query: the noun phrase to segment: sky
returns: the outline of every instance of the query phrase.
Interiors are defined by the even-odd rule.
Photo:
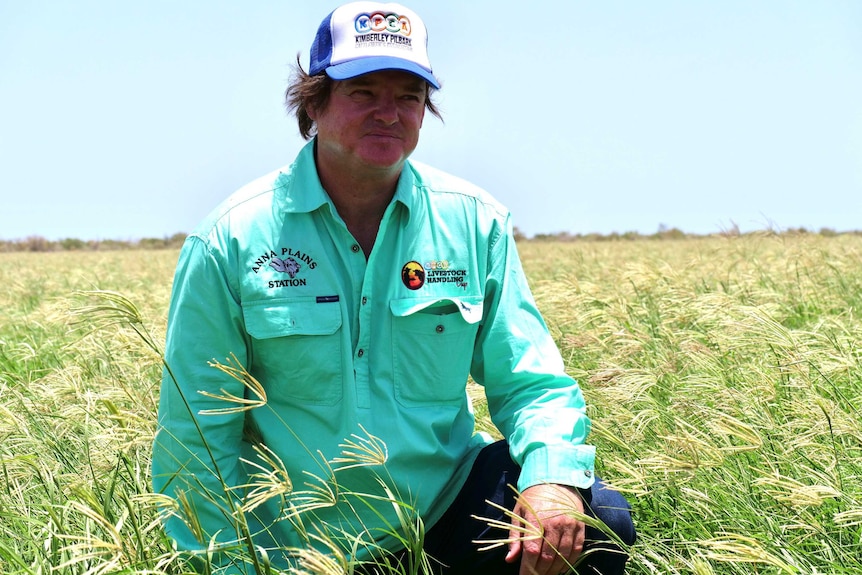
[[[443,88],[435,95],[445,121],[427,115],[414,158],[467,179],[489,191],[512,212],[515,226],[525,234],[651,233],[673,227],[692,234],[796,228],[862,230],[862,2],[855,0],[659,0],[655,1],[535,0],[527,3],[504,0],[405,0],[424,20],[429,32],[429,56]],[[134,241],[190,232],[222,199],[247,182],[291,162],[303,144],[294,119],[284,112],[283,94],[298,54],[307,68],[309,47],[320,21],[341,2],[282,0],[146,0],[0,0],[0,240],[30,238]]]

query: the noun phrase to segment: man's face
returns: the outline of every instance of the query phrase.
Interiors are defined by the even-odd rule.
[[[399,169],[416,147],[425,111],[426,87],[424,80],[410,73],[399,71],[381,71],[334,83],[328,102],[323,109],[309,111],[317,126],[318,136],[318,160],[331,163],[332,167],[344,169]]]

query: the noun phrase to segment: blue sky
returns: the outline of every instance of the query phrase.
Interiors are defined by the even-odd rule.
[[[532,2],[419,0],[405,3],[421,15],[429,28],[429,54],[443,86],[437,97],[445,122],[428,117],[414,158],[462,176],[486,188],[513,211],[516,226],[526,233],[654,232],[662,225],[693,233],[799,227],[862,230],[862,1],[618,1],[536,0]],[[291,162],[303,142],[281,103],[296,53],[307,66],[308,49],[320,20],[340,2],[252,1],[0,0],[0,240],[29,237],[128,240],[190,231],[217,203],[247,181]]]

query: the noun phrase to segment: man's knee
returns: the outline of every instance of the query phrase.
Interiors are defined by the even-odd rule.
[[[633,545],[637,537],[631,514],[631,506],[622,494],[610,487],[602,480],[598,478],[589,491],[589,496],[585,497],[586,503],[593,514],[627,546]]]
[[[584,555],[576,570],[579,575],[618,575],[624,573],[629,556],[627,548],[635,543],[636,535],[629,504],[621,494],[606,485],[601,479],[597,478],[596,483],[588,490],[582,491],[588,513],[603,522],[601,529],[591,526],[587,527]],[[615,541],[621,541],[624,547],[619,546]]]

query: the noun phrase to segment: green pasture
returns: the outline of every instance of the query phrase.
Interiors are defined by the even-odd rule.
[[[522,242],[519,247],[535,295],[571,373],[581,382],[593,420],[592,442],[599,448],[599,473],[631,499],[640,539],[631,550],[630,574],[862,574],[862,235],[765,234],[674,240]],[[154,430],[166,312],[176,250],[0,254],[0,574],[76,575],[186,573],[190,569],[162,533],[157,513],[169,502],[149,489],[149,450]],[[333,564],[318,557],[303,564],[301,573],[335,573]],[[481,404],[481,390],[474,389],[481,428],[491,427]]]

